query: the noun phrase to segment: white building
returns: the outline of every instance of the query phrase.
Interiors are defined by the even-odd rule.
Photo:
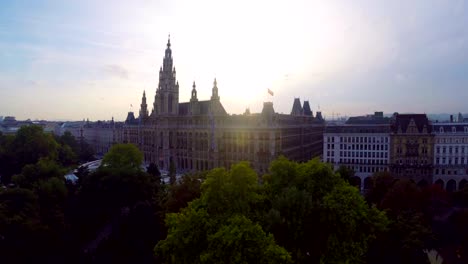
[[[376,172],[385,171],[389,171],[390,153],[390,125],[386,124],[348,124],[339,126],[326,126],[324,134],[323,161],[332,164],[336,170],[343,165],[353,170],[357,176],[355,180],[362,190],[370,188],[370,177]]]
[[[445,189],[450,192],[451,191],[462,189],[468,181],[468,123],[458,123],[453,122],[449,123],[433,123],[434,143],[434,164],[433,175],[434,183],[441,185]]]

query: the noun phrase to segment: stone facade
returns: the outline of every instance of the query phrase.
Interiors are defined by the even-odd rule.
[[[355,173],[356,177],[353,182],[360,186],[361,190],[370,188],[370,178],[374,173],[379,172],[388,171],[390,162],[390,124],[344,124],[346,125],[327,126],[324,133],[323,160],[333,165],[336,171],[342,165],[352,169]]]
[[[397,114],[392,118],[391,125],[392,130],[391,135],[391,146],[390,163],[391,170],[394,176],[411,179],[420,185],[427,185],[433,182],[432,175],[434,148],[434,136],[432,133],[432,125],[425,114]]]
[[[433,161],[434,165],[433,174],[434,172],[434,182],[440,185],[449,191],[461,189],[466,185],[468,178],[468,123],[463,122],[459,123],[451,122],[445,123],[434,123],[433,128],[434,136],[434,146],[435,152]],[[458,119],[462,121],[463,117]]]
[[[96,157],[101,157],[108,152],[112,145],[118,142],[117,136],[118,134],[117,132],[122,124],[121,123],[117,123],[112,120],[110,121],[99,121],[91,123],[92,122],[86,122],[81,129],[81,136],[87,143],[91,145],[95,153]]]
[[[229,115],[221,103],[216,78],[213,83],[211,99],[207,100],[199,100],[197,96],[197,87],[193,82],[190,102],[179,102],[179,85],[176,79],[176,72],[173,62],[170,40],[168,42],[162,66],[159,71],[159,83],[154,100],[152,112],[148,114],[146,99],[146,93],[143,93],[139,117],[135,118],[133,113],[129,113],[124,126],[119,130],[117,138],[119,142],[135,144],[144,153],[145,163],[155,162],[162,169],[168,169],[170,163],[174,162],[178,171],[194,171],[205,170],[217,167],[228,167],[239,161],[249,161],[258,172],[265,172],[269,165],[270,161],[281,155],[297,161],[305,161],[321,155],[324,123],[319,112],[315,118],[307,101],[306,111],[295,111],[290,115],[279,114],[275,112],[271,102],[265,102],[261,113],[252,114],[247,111],[242,115]]]

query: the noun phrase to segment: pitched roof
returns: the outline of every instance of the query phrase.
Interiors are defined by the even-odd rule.
[[[210,115],[210,108],[212,108],[213,114],[214,115],[227,115],[227,113],[224,108],[222,104],[218,101],[204,100],[206,101],[198,101],[194,103],[197,104],[199,108],[199,115]],[[185,102],[183,103],[179,103],[179,115],[184,116],[186,116],[190,114],[190,102]]]
[[[432,127],[429,120],[426,115],[427,114],[396,114],[395,118],[391,121],[393,121],[392,125],[392,129],[394,132],[398,132],[400,127],[402,132],[406,132],[411,122],[414,121],[414,123],[419,133],[423,132],[424,125],[425,127],[426,125],[427,133],[431,133],[432,131]]]
[[[291,113],[291,115],[302,115],[302,111],[303,111],[300,101],[300,99],[299,98],[295,98],[294,101]]]
[[[303,106],[303,111],[304,115],[308,116],[312,116],[312,112],[309,104],[309,101],[304,101]]]

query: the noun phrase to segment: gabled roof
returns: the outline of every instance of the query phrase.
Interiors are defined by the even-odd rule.
[[[407,132],[408,127],[414,122],[415,127],[416,126],[418,133],[423,133],[424,127],[426,127],[427,134],[432,132],[432,127],[430,122],[426,115],[427,114],[396,114],[395,118],[393,121],[392,128],[393,132],[397,132],[398,133],[403,132],[403,133]]]

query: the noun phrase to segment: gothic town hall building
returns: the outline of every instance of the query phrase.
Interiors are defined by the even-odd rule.
[[[143,94],[139,116],[135,117],[134,112],[129,112],[125,123],[118,131],[117,140],[123,143],[134,143],[144,154],[145,164],[155,163],[162,169],[168,170],[170,162],[174,163],[178,172],[198,171],[221,167],[229,168],[232,164],[242,161],[248,161],[258,172],[265,172],[268,168],[270,162],[281,154],[295,161],[305,161],[321,155],[323,146],[323,138],[324,122],[319,111],[314,118],[308,100],[302,106],[299,99],[295,99],[291,114],[281,114],[274,112],[273,102],[265,102],[261,113],[251,113],[247,110],[243,115],[231,115],[227,113],[220,100],[216,79],[213,84],[211,98],[207,100],[198,100],[196,83],[193,83],[190,102],[179,102],[179,84],[176,78],[176,72],[173,63],[171,44],[169,39],[162,65],[159,71],[159,83],[157,88],[151,113],[149,112],[145,92]]]

